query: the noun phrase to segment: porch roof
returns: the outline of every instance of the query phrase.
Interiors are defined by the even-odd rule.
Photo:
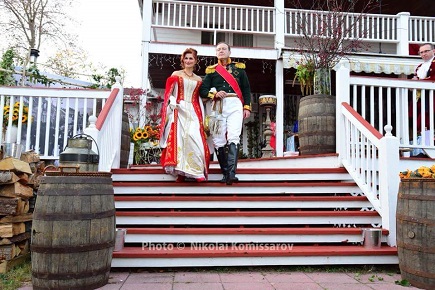
[[[393,74],[398,75],[402,74],[409,75],[414,73],[416,66],[421,62],[421,58],[417,57],[402,57],[395,55],[369,54],[365,54],[363,55],[359,54],[345,58],[348,60],[348,64],[344,63],[350,70],[354,72],[377,73]],[[301,62],[302,57],[299,53],[289,50],[283,50],[282,55],[284,66],[284,68],[296,68],[300,60]],[[339,66],[337,65],[335,69]]]

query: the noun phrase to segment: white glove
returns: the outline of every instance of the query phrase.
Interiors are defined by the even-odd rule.
[[[171,95],[169,98],[169,103],[168,105],[171,110],[174,110],[176,107],[177,106],[176,99],[175,97]]]

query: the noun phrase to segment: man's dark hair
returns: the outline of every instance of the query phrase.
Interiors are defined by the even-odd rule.
[[[418,47],[426,46],[424,45],[429,45],[433,51],[434,47],[435,46],[431,43],[424,43],[422,44]]]

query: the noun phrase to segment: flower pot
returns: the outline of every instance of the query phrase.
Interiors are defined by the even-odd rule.
[[[314,95],[306,96],[301,99],[299,104],[298,123],[299,150],[301,155],[336,153],[336,117],[335,96],[320,94],[322,95]]]
[[[12,127],[6,127],[5,136],[5,143],[17,143],[18,127],[14,125],[10,126]]]
[[[396,216],[396,235],[399,263],[402,279],[406,279],[414,286],[424,289],[435,289],[435,254],[434,250],[435,240],[435,178],[411,178],[409,179],[402,179],[399,188]]]

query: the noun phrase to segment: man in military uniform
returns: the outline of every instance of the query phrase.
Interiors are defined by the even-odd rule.
[[[423,61],[423,62],[416,67],[414,77],[411,79],[416,80],[426,80],[435,81],[435,52],[434,45],[430,43],[425,43],[420,45],[419,49],[419,53]],[[426,110],[425,112],[421,112],[421,99],[420,101],[421,92],[419,89],[417,92],[417,104],[416,102],[417,110],[417,132],[420,132],[424,130],[428,130],[430,126],[430,108],[429,99],[430,98],[426,97],[425,106]],[[412,121],[414,103],[410,103],[409,110],[410,121]],[[422,113],[424,113],[425,117],[425,125],[426,129],[421,128],[421,123]],[[433,106],[433,110],[435,110],[435,103]]]
[[[230,47],[227,43],[221,42],[216,46],[216,54],[218,59],[218,63],[206,68],[206,75],[200,89],[200,96],[204,99],[211,99],[215,107],[220,107],[219,112],[220,120],[218,129],[211,132],[214,145],[223,176],[222,182],[226,182],[227,186],[238,181],[236,174],[238,155],[238,151],[243,123],[243,119],[249,118],[251,110],[251,94],[249,81],[245,70],[245,64],[231,62],[230,56],[231,52]]]

